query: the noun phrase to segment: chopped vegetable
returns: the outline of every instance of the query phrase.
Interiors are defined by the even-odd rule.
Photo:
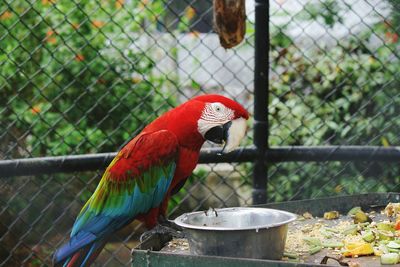
[[[398,263],[399,261],[399,254],[397,253],[389,253],[381,255],[380,260],[381,264],[384,265],[393,265]]]
[[[394,231],[394,227],[392,223],[386,222],[381,222],[377,223],[377,229],[380,230],[390,231],[392,232]]]
[[[364,222],[366,223],[360,223],[356,225],[359,226],[357,227],[364,228],[368,226],[372,226],[370,222]]]
[[[372,219],[366,215],[363,211],[359,210],[361,211],[357,211],[354,215],[354,218],[353,219],[355,224],[369,222],[373,221],[372,220]]]
[[[323,217],[325,218],[323,219],[331,220],[339,218],[339,212],[337,211],[328,211],[330,212],[325,212]]]
[[[383,244],[379,244],[378,248],[382,253],[381,254],[389,253],[389,251],[387,247]]]
[[[327,231],[335,233],[339,233],[340,232],[336,229],[326,227],[322,228]]]
[[[315,246],[311,248],[310,247],[309,254],[311,255],[315,254],[322,250],[322,247],[320,246]]]
[[[378,230],[378,238],[381,240],[392,240],[394,237],[394,233],[390,231],[382,230]]]
[[[400,220],[396,220],[394,227],[395,230],[400,230]]]
[[[288,252],[284,252],[283,255],[285,257],[293,259],[298,259],[299,257],[299,255],[295,253]]]
[[[333,237],[333,233],[328,231],[324,228],[322,228],[321,227],[320,232],[324,237],[329,239]]]
[[[375,247],[374,248],[374,255],[376,256],[380,256],[384,253],[382,251]]]
[[[379,241],[379,242],[380,246],[381,244],[386,245],[391,241],[388,240],[383,240]]]
[[[334,255],[340,254],[342,258],[347,257],[358,257],[370,255],[375,255],[370,260],[375,260],[382,255],[382,264],[394,264],[400,261],[400,203],[392,203],[385,209],[385,213],[394,219],[387,218],[382,211],[380,214],[373,211],[364,212],[360,207],[355,207],[348,211],[347,215],[351,217],[350,221],[346,216],[340,216],[338,211],[329,211],[324,213],[324,218],[333,221],[328,221],[317,218],[296,224],[294,229],[289,229],[288,241],[286,247],[286,251],[292,251],[293,253],[285,256],[291,256],[291,259],[306,260],[309,255],[328,253]],[[302,219],[308,218],[312,219],[312,214],[303,214]],[[348,259],[342,262],[350,266]],[[328,251],[328,249],[335,249],[335,251]],[[379,259],[375,263],[379,266]],[[355,266],[360,265],[356,261]],[[333,220],[340,217],[340,220]],[[394,260],[390,258],[394,256]],[[335,258],[340,259],[340,257]]]
[[[400,203],[389,203],[386,207],[384,211],[385,214],[389,217],[395,217],[400,214]]]
[[[374,241],[375,240],[375,236],[372,231],[368,231],[366,232],[362,235],[362,239],[367,242],[370,243]]]
[[[350,226],[344,229],[343,232],[344,235],[356,235],[357,233],[357,225],[350,225]]]
[[[358,207],[353,207],[350,211],[349,210],[347,215],[352,216],[350,215],[355,215],[356,212],[361,211],[362,211],[361,207],[360,207],[356,206]]]
[[[304,237],[303,240],[304,241],[308,244],[314,246],[321,246],[321,242],[318,238],[308,237]]]
[[[390,241],[386,246],[389,248],[396,249],[400,249],[400,244],[396,242],[392,241]]]
[[[351,243],[347,243],[345,246],[345,250],[342,254],[346,257],[352,257],[365,255],[369,255],[374,253],[374,251],[372,245],[369,243],[358,242],[355,242]]]

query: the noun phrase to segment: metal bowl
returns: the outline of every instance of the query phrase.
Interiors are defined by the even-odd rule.
[[[238,207],[236,208],[228,208],[196,212],[184,214],[175,219],[175,223],[183,228],[188,240],[191,253],[197,255],[213,255],[235,257],[266,259],[282,259],[287,234],[288,224],[296,219],[296,215],[288,212],[274,209]]]

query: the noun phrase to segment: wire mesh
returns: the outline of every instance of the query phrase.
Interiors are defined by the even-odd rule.
[[[148,123],[163,112],[197,94],[206,93],[221,93],[236,99],[252,112],[253,84],[254,13],[252,1],[247,1],[248,26],[245,41],[235,49],[226,51],[219,46],[218,38],[212,31],[212,1],[145,1],[111,1],[5,0],[0,5],[0,159],[81,154],[116,151],[126,141],[133,137]],[[294,145],[369,145],[398,146],[399,121],[395,117],[399,112],[398,79],[395,75],[399,67],[398,41],[400,5],[395,1],[362,0],[358,1],[292,1],[270,1],[270,142],[271,146]],[[82,172],[78,173],[1,178],[0,183],[0,266],[45,266],[51,264],[51,253],[67,239],[76,215],[94,190],[101,176],[102,172]],[[294,162],[269,164],[268,196],[270,201],[290,200],[329,195],[395,190],[399,187],[399,170],[395,164],[371,163],[311,163]],[[252,164],[216,164],[200,165],[180,192],[170,202],[169,213],[172,217],[187,211],[217,207],[250,205]],[[129,265],[131,250],[136,244],[143,227],[135,221],[112,238],[96,262],[97,266],[112,266]],[[242,145],[252,145],[251,129]]]
[[[198,93],[222,93],[238,100],[251,110],[252,74],[253,61],[251,37],[236,50],[227,52],[219,46],[218,37],[212,33],[212,1],[65,1],[43,0],[35,1],[16,0],[4,1],[0,6],[0,54],[2,67],[0,71],[0,114],[2,129],[0,136],[0,158],[7,159],[93,153],[115,151],[136,134],[149,122],[170,108]],[[94,190],[101,176],[101,172],[61,174],[5,178],[0,181],[1,205],[0,266],[33,266],[50,265],[53,250],[66,241],[75,218],[81,208]],[[171,214],[212,206],[243,205],[251,203],[248,192],[238,193],[237,189],[249,187],[248,175],[243,166],[226,164],[218,166],[214,164],[200,167],[184,188],[171,202]],[[137,244],[138,235],[145,230],[139,223],[135,222],[111,239],[95,264],[102,266],[129,265],[131,249]],[[251,144],[250,133],[245,143]]]
[[[398,1],[321,1],[280,1],[271,2],[270,23],[271,36],[270,71],[270,83],[271,103],[269,107],[270,129],[269,145],[273,146],[292,145],[321,146],[326,145],[399,146],[399,122],[397,118],[399,103],[399,79],[395,74],[400,62],[398,46],[399,22],[398,12],[400,7]],[[276,201],[375,191],[397,191],[399,180],[397,164],[367,163],[310,163],[295,162],[271,164],[269,171],[269,201]]]

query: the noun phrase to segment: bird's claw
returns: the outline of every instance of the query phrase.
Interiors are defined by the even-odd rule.
[[[170,229],[178,231],[183,231],[183,228],[180,226],[176,224],[175,224],[173,220],[169,220],[163,216],[160,215],[158,219],[159,226],[160,225],[168,228],[172,228]]]
[[[174,228],[179,228],[177,227],[172,227],[159,224],[158,223],[155,227],[150,230],[143,233],[140,237],[140,242],[142,242],[147,239],[156,234],[165,235],[169,235],[173,237],[174,238],[184,238],[185,236],[183,232]]]

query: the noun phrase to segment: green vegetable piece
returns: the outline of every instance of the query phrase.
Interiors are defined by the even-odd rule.
[[[332,232],[330,232],[326,231],[323,227],[322,229],[321,227],[320,232],[324,237],[329,239],[333,237],[333,236]]]
[[[339,218],[339,214],[340,215],[338,211],[328,211],[330,212],[325,212],[323,218],[327,220],[331,220]]]
[[[341,242],[322,242],[322,246],[326,248],[340,248],[344,247],[344,244]]]
[[[322,249],[322,247],[320,246],[315,246],[311,248],[310,247],[309,254],[311,255],[315,254],[321,251]]]
[[[395,253],[389,253],[381,255],[380,261],[382,265],[393,265],[398,263],[399,261],[399,254]]]
[[[374,241],[375,240],[375,236],[372,231],[368,231],[366,232],[362,235],[362,239],[365,241],[370,243]]]
[[[393,232],[394,231],[394,227],[392,223],[388,223],[380,222],[381,223],[377,223],[377,226],[376,224],[378,230],[381,230]]]
[[[350,226],[344,229],[343,232],[344,235],[356,235],[357,233],[357,225],[350,225]]]
[[[303,240],[304,241],[309,245],[316,246],[321,246],[321,242],[318,238],[310,237],[304,237]]]
[[[361,211],[362,211],[361,207],[356,206],[358,207],[353,207],[352,209],[348,211],[347,215],[352,216],[350,215],[355,215],[356,212]]]
[[[299,257],[299,255],[295,253],[288,252],[284,252],[283,255],[285,257],[293,259],[298,259]]]
[[[396,249],[400,249],[400,244],[396,242],[392,241],[390,241],[386,246],[389,248]]]
[[[338,233],[339,233],[339,230],[327,227],[324,227],[323,229],[329,232]]]
[[[363,211],[358,211],[354,214],[354,218],[353,219],[355,224],[368,222],[372,222],[372,219],[366,215]]]
[[[389,251],[387,247],[386,246],[386,245],[380,243],[378,247],[378,249],[384,253],[384,254],[389,253]]]
[[[364,223],[359,223],[358,226],[363,228],[371,224],[369,223],[371,222],[366,222]]]
[[[393,232],[384,230],[378,230],[378,236],[380,240],[393,240],[394,236]]]

